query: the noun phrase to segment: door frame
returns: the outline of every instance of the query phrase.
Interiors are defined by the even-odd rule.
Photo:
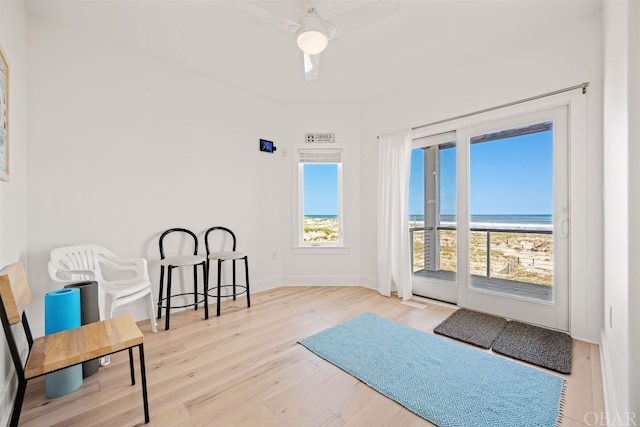
[[[559,93],[491,110],[414,129],[412,137],[415,139],[477,126],[496,120],[507,119],[564,106],[567,106],[567,141],[569,176],[568,196],[569,206],[573,207],[569,224],[569,234],[568,287],[567,299],[568,322],[557,329],[571,332],[571,323],[581,324],[584,316],[575,307],[584,307],[588,296],[586,287],[580,283],[586,283],[587,261],[587,187],[586,122],[586,95],[578,89]],[[458,243],[458,272],[462,271],[469,272],[466,254],[468,247],[462,249]],[[465,230],[468,230],[468,205],[461,211],[458,205],[458,221],[463,217],[467,222]],[[463,307],[467,305],[467,298],[459,292],[454,303]],[[463,227],[458,223],[458,241],[464,238],[468,246],[468,236],[460,236],[460,232]],[[462,134],[458,133],[457,149],[460,150]],[[458,185],[458,198],[469,196],[460,194],[460,186]],[[460,262],[460,253],[465,254],[462,266]],[[457,274],[458,282],[463,275]],[[426,295],[438,299],[443,299],[436,296]]]
[[[570,219],[569,188],[570,162],[568,156],[568,111],[566,105],[489,122],[461,129],[458,133],[458,144],[459,180],[468,184],[458,189],[458,264],[465,257],[467,275],[458,279],[458,304],[466,308],[494,314],[564,331],[569,330],[569,267],[570,257],[568,233],[559,232],[564,226],[563,222]],[[476,289],[470,286],[469,260],[470,246],[470,151],[471,145],[469,141],[474,136],[547,121],[553,121],[553,208],[552,217],[554,221],[553,245],[554,265],[553,302],[547,302]]]
[[[423,293],[427,293],[430,298],[455,304],[458,299],[457,280],[454,282],[439,280],[432,278],[416,276],[412,274],[412,287],[418,288]],[[456,152],[457,150],[457,133],[453,131],[417,138],[413,137],[412,145],[412,149],[419,148],[425,148],[434,146],[451,141],[456,141]],[[457,191],[457,181],[456,183],[456,193]],[[458,274],[456,270],[456,278]]]

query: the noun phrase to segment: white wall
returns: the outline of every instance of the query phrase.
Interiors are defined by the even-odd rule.
[[[213,225],[225,225],[237,233],[239,248],[249,254],[252,287],[254,291],[280,285],[281,261],[271,259],[272,249],[281,247],[279,227],[282,189],[281,180],[282,158],[258,151],[258,138],[279,138],[279,105],[127,49],[103,42],[84,33],[34,17],[29,20],[29,124],[30,128],[29,173],[29,274],[40,302],[44,293],[59,286],[50,282],[46,267],[50,249],[70,244],[92,243],[104,246],[121,256],[147,257],[152,281],[157,292],[159,276],[158,236],[167,228],[185,227],[199,234]]]
[[[0,43],[10,65],[9,133],[10,143],[10,182],[0,182],[0,267],[18,261],[27,262],[27,78],[26,14],[22,1],[4,0],[0,2]],[[17,383],[13,366],[4,337],[2,337],[2,348],[0,352],[0,425],[6,425],[11,411]],[[0,329],[0,335],[5,334]]]
[[[640,7],[636,1],[616,1],[605,1],[604,14],[604,40],[605,46],[604,69],[604,172],[605,196],[604,227],[605,231],[604,284],[604,308],[605,320],[602,336],[602,347],[607,410],[616,420],[624,421],[630,412],[640,415],[640,379],[637,364],[639,339],[638,334],[640,322],[637,312],[637,306],[640,300],[637,284],[640,279],[640,268],[637,262],[640,256],[640,231],[636,220],[640,212],[640,176],[637,165],[640,160],[638,141],[640,128],[636,120],[629,120],[640,113],[639,72],[640,53],[638,47]]]
[[[287,148],[287,164],[284,169],[284,202],[282,207],[283,263],[283,283],[287,285],[360,285],[361,236],[360,207],[360,140],[360,104],[300,104],[282,106],[283,137],[277,149],[281,152]],[[319,147],[319,144],[304,144],[305,133],[335,132],[336,143],[330,145],[343,148],[343,204],[344,226],[344,245],[347,249],[338,253],[331,249],[318,248],[294,249],[297,243],[297,196],[298,192],[297,171],[297,152],[299,148]]]
[[[365,104],[362,111],[363,121],[361,200],[363,213],[370,213],[362,216],[363,238],[362,276],[370,286],[376,283],[376,243],[377,157],[376,136],[391,131],[420,125],[530,97],[590,81],[587,104],[587,140],[586,145],[588,174],[584,177],[589,191],[583,208],[579,208],[586,218],[587,259],[583,261],[582,273],[586,279],[572,295],[571,326],[574,336],[598,343],[602,319],[602,203],[600,191],[602,184],[601,146],[602,118],[602,68],[601,15],[596,13],[557,31],[545,33],[516,45],[467,63],[463,67],[452,69],[427,81],[386,97]]]

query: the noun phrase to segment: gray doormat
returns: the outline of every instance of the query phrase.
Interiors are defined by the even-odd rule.
[[[564,374],[571,374],[572,347],[572,339],[568,334],[522,323],[510,320],[491,348],[495,352]]]
[[[436,333],[486,349],[490,348],[493,343],[508,323],[504,318],[477,312],[461,308],[453,313],[433,330]]]

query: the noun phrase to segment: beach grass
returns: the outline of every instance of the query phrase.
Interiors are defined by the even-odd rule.
[[[491,232],[490,252],[490,277],[544,285],[553,285],[553,234],[521,233],[515,232]],[[330,218],[304,217],[304,242],[339,242],[339,224],[337,218]],[[471,231],[470,236],[470,273],[474,275],[487,276],[487,233],[483,231]],[[439,230],[438,235],[440,247],[439,270],[457,272],[457,243],[455,230]],[[413,272],[425,269],[425,231],[417,230],[413,232]]]
[[[553,285],[553,234],[519,233],[515,232],[491,232],[490,253],[490,277],[544,285]],[[471,231],[470,236],[470,273],[474,275],[487,276],[487,233],[483,231]],[[439,269],[447,271],[457,271],[457,246],[455,230],[439,230],[439,236],[440,250]],[[425,269],[425,231],[414,231],[413,250],[413,272]]]
[[[305,216],[303,225],[304,227],[304,235],[303,242],[339,242],[339,223],[337,218],[325,218],[309,217]]]

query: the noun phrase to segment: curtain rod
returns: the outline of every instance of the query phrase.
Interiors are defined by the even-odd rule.
[[[418,129],[459,119],[464,118],[483,113],[503,108],[538,99],[574,90],[578,89],[582,89],[582,93],[586,95],[586,89],[589,85],[589,81],[581,84],[573,86],[547,93],[523,99],[492,107],[461,115],[445,119],[414,127],[410,130],[414,131]]]

